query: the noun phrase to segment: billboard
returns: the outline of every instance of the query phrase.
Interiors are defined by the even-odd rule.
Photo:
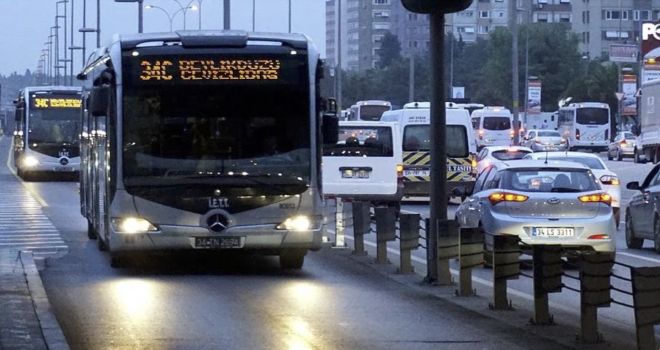
[[[637,89],[637,75],[631,74],[626,74],[622,76],[622,88],[623,96],[621,100],[622,111],[622,115],[630,115],[637,116],[637,99],[635,96]]]
[[[527,99],[527,109],[526,114],[541,114],[541,80],[529,80],[528,84]]]
[[[638,63],[638,46],[636,45],[610,44],[609,60],[613,62],[617,62]]]

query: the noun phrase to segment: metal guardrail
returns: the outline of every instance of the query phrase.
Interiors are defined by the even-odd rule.
[[[428,241],[420,232],[428,233],[429,222],[418,214],[398,214],[393,207],[373,207],[367,202],[353,202],[352,219],[355,241],[353,254],[366,255],[364,247],[364,234],[375,232],[377,236],[377,250],[376,263],[387,264],[387,243],[398,239],[400,244],[400,263],[397,273],[414,273],[411,258],[412,250],[422,247],[427,249],[428,263],[449,264],[449,260],[459,259],[459,288],[456,292],[456,296],[469,296],[477,294],[472,285],[472,269],[481,267],[485,264],[493,267],[493,301],[488,306],[494,310],[513,309],[512,303],[507,296],[507,281],[521,276],[533,279],[534,287],[534,315],[529,324],[542,326],[555,324],[549,308],[548,294],[561,292],[565,289],[580,294],[580,333],[577,338],[583,343],[596,343],[604,341],[603,335],[598,332],[597,309],[615,304],[634,309],[637,347],[641,350],[657,349],[654,326],[660,324],[660,267],[638,267],[616,262],[614,254],[593,252],[575,255],[568,262],[579,269],[579,278],[565,273],[563,256],[567,255],[560,245],[544,245],[524,246],[517,235],[489,235],[480,228],[459,228],[455,221],[445,220],[438,224],[438,246],[432,249],[419,243],[420,239]],[[521,247],[532,252],[532,274],[521,272]],[[630,291],[612,285],[611,278],[630,283]],[[632,305],[612,297],[612,292],[633,298]],[[624,267],[629,270],[629,277],[615,273],[614,266]],[[564,283],[564,278],[579,282],[579,288]],[[350,221],[339,215],[335,219],[341,220],[343,236],[343,225]],[[338,199],[337,211],[344,210]]]

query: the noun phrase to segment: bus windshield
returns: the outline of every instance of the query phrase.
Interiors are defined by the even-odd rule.
[[[28,141],[30,145],[57,144],[78,144],[79,140],[80,114],[80,96],[60,96],[49,95],[46,97],[38,95],[31,98],[27,129],[28,135]]]
[[[584,108],[580,108],[576,110],[576,123],[584,125],[603,125],[609,123],[609,114],[607,109],[601,108],[586,107]]]
[[[379,121],[383,113],[386,111],[392,110],[390,106],[382,105],[362,105],[358,108],[360,108],[360,119],[368,121]]]
[[[297,177],[309,180],[310,164],[309,105],[306,100],[297,98],[306,94],[298,88],[264,87],[211,86],[201,88],[168,86],[146,89],[128,89],[124,91],[124,173],[126,177],[137,176],[175,176],[206,175],[210,176],[240,174],[252,176],[277,176],[281,179]]]

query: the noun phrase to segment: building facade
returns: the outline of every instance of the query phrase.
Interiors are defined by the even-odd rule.
[[[571,24],[572,31],[578,35],[580,40],[579,49],[585,58],[594,59],[609,55],[610,44],[639,44],[642,21],[660,20],[660,0],[474,0],[469,8],[461,12],[445,15],[445,31],[466,42],[473,42],[480,38],[486,39],[495,28],[509,25],[510,1],[516,1],[516,17],[518,23],[556,23],[563,22]],[[430,46],[430,24],[428,15],[411,13],[404,8],[400,0],[343,0],[342,6],[347,6],[346,17],[341,20],[342,26],[347,27],[347,35],[342,37],[342,44],[348,47],[344,68],[362,70],[372,68],[378,60],[379,40],[388,30],[396,36],[401,44],[402,55],[419,54],[428,50]],[[326,39],[327,57],[331,62],[335,56],[336,44]],[[328,25],[327,35],[332,35],[334,40],[336,29]],[[338,0],[328,0],[328,12]]]

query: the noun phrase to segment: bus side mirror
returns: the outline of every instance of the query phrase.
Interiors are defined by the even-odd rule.
[[[107,115],[108,106],[109,102],[109,96],[110,90],[107,85],[102,85],[93,87],[89,99],[90,107],[90,111],[91,115],[95,117]]]

